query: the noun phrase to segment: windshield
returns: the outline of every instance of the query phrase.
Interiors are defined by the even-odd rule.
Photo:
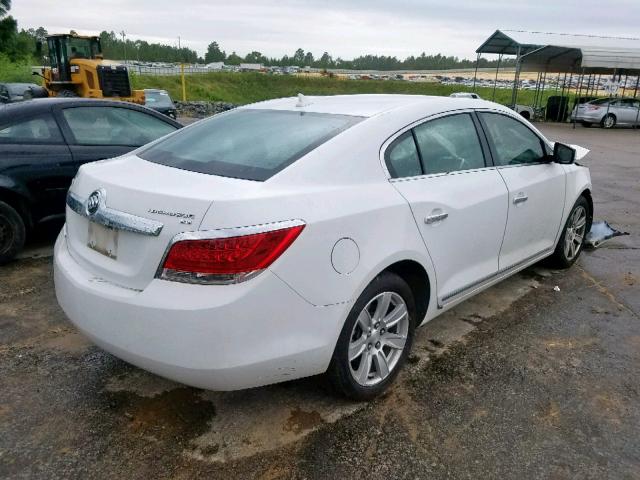
[[[145,91],[145,105],[152,107],[173,107],[172,100],[167,92],[155,92]]]
[[[613,99],[607,98],[603,98],[599,99],[593,100],[587,103],[591,104],[600,105],[608,103],[608,102]]]
[[[78,58],[89,59],[95,58],[99,54],[100,54],[98,42],[96,40],[81,38],[77,38],[69,37],[67,44],[67,57],[70,59]]]
[[[181,131],[149,147],[138,154],[143,159],[160,164],[201,173],[252,180],[264,181],[341,132],[360,121],[361,117],[289,111],[241,109],[218,115]]]

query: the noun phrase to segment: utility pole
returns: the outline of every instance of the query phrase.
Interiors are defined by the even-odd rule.
[[[119,33],[122,35],[123,41],[124,62],[126,65],[127,63],[126,46],[126,42],[125,38],[126,34],[125,34],[124,30]]]
[[[181,64],[183,61],[181,50],[181,39],[179,35],[178,38],[178,57]]]

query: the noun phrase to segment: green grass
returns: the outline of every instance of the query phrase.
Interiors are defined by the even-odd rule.
[[[34,82],[31,72],[30,62],[26,61],[18,62],[12,62],[6,55],[0,54],[0,82],[11,82],[34,83],[41,83],[38,81]]]
[[[385,93],[434,95],[447,96],[454,92],[472,90],[458,85],[442,85],[438,83],[383,80],[350,80],[315,76],[277,76],[254,73],[225,73],[194,74],[186,75],[186,94],[187,100],[221,101],[238,104],[244,104],[276,98],[296,95],[300,93],[307,95],[320,95]],[[173,99],[182,100],[180,76],[133,76],[132,82],[135,89],[158,88],[167,90]],[[506,104],[511,101],[511,89],[496,89],[496,102]],[[534,91],[521,91],[518,95],[518,103],[527,105],[533,102]],[[478,88],[477,93],[487,100],[492,98],[493,88]],[[545,96],[553,94],[548,91]]]

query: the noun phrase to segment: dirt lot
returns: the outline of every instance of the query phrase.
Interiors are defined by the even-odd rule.
[[[242,392],[214,393],[181,386],[136,369],[91,345],[74,330],[56,304],[52,284],[50,246],[57,227],[42,230],[20,261],[0,269],[0,478],[309,478],[473,478],[640,479],[640,226],[640,132],[632,130],[607,131],[544,125],[540,128],[551,138],[584,145],[594,151],[585,162],[592,168],[597,219],[604,219],[633,235],[614,239],[596,251],[586,252],[572,270],[559,272],[533,267],[474,298],[420,330],[410,364],[387,396],[366,405],[335,398],[320,377]]]

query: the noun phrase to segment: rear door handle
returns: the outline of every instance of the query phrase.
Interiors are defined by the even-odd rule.
[[[514,197],[513,202],[516,205],[526,202],[528,200],[528,196],[527,195],[523,193],[519,193]]]
[[[424,218],[425,224],[431,224],[445,220],[448,217],[448,213],[442,212],[443,213],[433,214],[428,216]]]

